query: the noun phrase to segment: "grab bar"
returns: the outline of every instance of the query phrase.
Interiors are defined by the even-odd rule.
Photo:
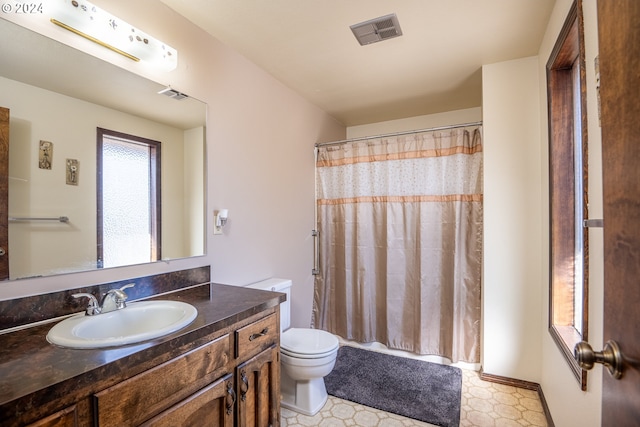
[[[319,265],[319,232],[316,230],[312,230],[312,235],[314,238],[314,267],[312,270],[312,275],[318,275],[320,274]]]
[[[70,219],[66,216],[61,216],[59,217],[8,217],[9,222],[28,221],[58,221],[64,223],[68,223]]]

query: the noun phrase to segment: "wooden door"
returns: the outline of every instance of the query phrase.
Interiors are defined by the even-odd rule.
[[[598,17],[603,173],[604,213],[604,287],[604,342],[611,340],[617,341],[624,358],[622,379],[616,380],[603,368],[602,425],[616,427],[637,425],[640,421],[640,291],[640,14],[640,0],[598,0]]]
[[[5,280],[9,279],[9,265],[8,242],[8,179],[9,145],[9,109],[0,107],[0,249],[0,276],[0,280]]]

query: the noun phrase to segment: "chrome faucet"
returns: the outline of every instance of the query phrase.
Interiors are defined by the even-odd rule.
[[[107,292],[104,297],[100,306],[95,296],[88,293],[82,293],[72,294],[72,297],[76,298],[85,297],[89,298],[89,302],[87,306],[85,314],[91,316],[103,313],[105,313],[126,308],[127,294],[123,291],[136,285],[133,282],[118,289],[112,289]]]

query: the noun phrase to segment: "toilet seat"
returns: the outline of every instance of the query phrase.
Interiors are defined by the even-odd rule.
[[[337,357],[337,350],[336,352],[327,354],[326,356],[315,358],[303,358],[295,356],[291,356],[285,353],[281,353],[280,355],[283,368],[286,366],[303,367],[311,370],[306,373],[307,375],[316,369],[323,369],[327,365],[331,365],[331,370]],[[323,377],[329,373],[318,374],[320,375],[313,375],[313,377]]]
[[[335,350],[323,353],[315,354],[303,354],[292,352],[290,352],[281,348],[280,352],[284,355],[288,356],[292,358],[303,359],[318,359],[333,355],[333,354],[337,353],[337,350]]]
[[[304,359],[312,359],[326,357],[337,351],[339,344],[338,338],[332,334],[322,330],[305,328],[291,328],[283,333],[281,337],[281,352],[289,356]]]

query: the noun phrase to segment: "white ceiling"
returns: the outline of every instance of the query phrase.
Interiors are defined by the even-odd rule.
[[[537,54],[555,0],[195,0],[161,0],[167,5],[264,69],[286,85],[348,126],[481,106],[481,65],[488,64]],[[397,14],[403,36],[361,47],[348,26],[391,13]]]

